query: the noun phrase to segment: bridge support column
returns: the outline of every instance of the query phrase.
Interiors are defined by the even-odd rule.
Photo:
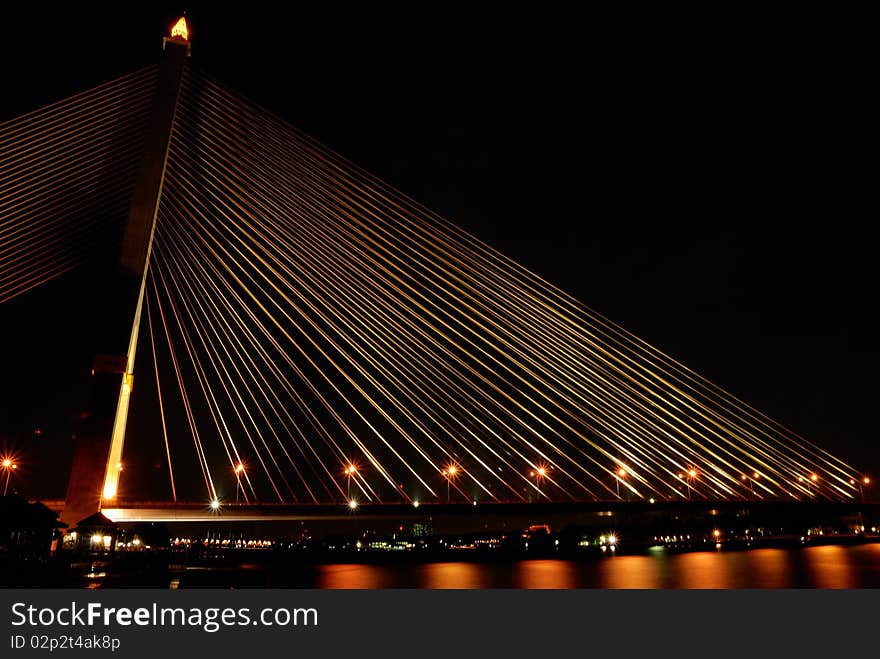
[[[107,302],[99,331],[103,353],[96,356],[92,373],[92,393],[89,408],[82,416],[62,517],[63,521],[71,525],[99,511],[101,507],[113,501],[117,495],[129,402],[133,384],[133,373],[139,326],[144,302],[146,277],[182,78],[190,48],[187,39],[178,37],[163,39],[163,52],[151,117],[147,125],[141,163],[132,194],[123,243],[109,288]]]

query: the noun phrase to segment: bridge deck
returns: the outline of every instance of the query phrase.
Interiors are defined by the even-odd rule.
[[[481,517],[521,515],[592,514],[633,514],[681,512],[687,514],[715,515],[726,514],[740,510],[763,511],[796,516],[805,512],[843,514],[880,513],[880,504],[858,502],[728,501],[659,501],[655,503],[610,501],[510,503],[427,503],[416,506],[412,504],[363,504],[353,510],[343,504],[225,504],[215,511],[203,503],[179,503],[175,504],[154,502],[132,503],[102,510],[105,516],[117,523],[148,522],[210,522],[301,521],[366,520],[392,517],[403,520],[438,516]]]

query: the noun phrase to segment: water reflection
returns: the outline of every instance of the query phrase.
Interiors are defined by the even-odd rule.
[[[383,579],[382,570],[380,566],[364,564],[339,564],[335,565],[321,565],[316,568],[318,570],[317,587],[325,589],[367,589],[386,588],[390,587],[387,578]]]
[[[850,557],[855,565],[859,580],[859,588],[868,585],[872,587],[880,587],[880,543],[876,543],[855,547],[850,549]]]
[[[749,577],[749,581],[739,587],[762,588],[787,588],[793,586],[793,569],[791,552],[780,549],[757,549],[743,554],[745,560],[744,571]]]
[[[856,587],[856,581],[852,565],[850,561],[852,549],[840,546],[827,545],[808,548],[804,550],[804,557],[814,588],[851,588]]]
[[[490,587],[487,580],[489,570],[484,566],[473,563],[432,563],[420,566],[421,587],[431,589],[477,589]]]
[[[746,551],[708,551],[676,554],[661,550],[642,555],[616,555],[581,561],[551,559],[541,560],[383,564],[275,565],[241,569],[188,568],[184,574],[169,574],[164,582],[170,588],[251,587],[256,584],[270,587],[344,589],[418,588],[431,589],[476,589],[501,588],[546,589],[600,588],[613,589],[653,589],[668,588],[691,589],[760,588],[880,588],[880,547],[879,543],[852,547],[831,545],[789,549],[757,549]],[[81,586],[89,588],[132,587],[131,576],[88,568],[90,573],[81,575]]]
[[[650,555],[646,556],[615,556],[601,564],[599,588],[627,589],[653,589],[663,587],[662,576],[665,560],[663,556]]]
[[[682,554],[674,557],[674,572],[677,576],[677,582],[672,584],[671,587],[693,589],[716,589],[737,587],[733,582],[730,570],[731,555],[716,551],[714,552],[698,552]]]
[[[561,560],[550,559],[548,560],[535,560],[521,561],[515,564],[514,580],[514,587],[529,589],[569,589],[577,587],[576,568],[574,562]]]

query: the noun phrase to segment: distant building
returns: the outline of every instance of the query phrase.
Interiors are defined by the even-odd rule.
[[[79,521],[75,529],[64,536],[64,545],[64,549],[94,552],[110,552],[114,550],[119,531],[118,526],[101,513],[96,513]]]
[[[58,530],[65,525],[58,520],[59,515],[41,503],[37,502],[31,503],[19,496],[13,495],[0,496],[0,557],[8,559],[38,560],[48,558],[59,535]]]
[[[433,535],[434,529],[430,524],[426,523],[417,523],[412,524],[411,533],[412,537],[420,538],[424,538]]]

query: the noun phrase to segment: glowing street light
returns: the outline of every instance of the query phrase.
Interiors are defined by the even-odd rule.
[[[354,499],[350,499],[348,505],[351,510],[355,510],[358,506],[358,502]]]
[[[347,478],[347,498],[351,501],[351,496],[350,492],[351,486],[351,480],[353,476],[357,473],[357,468],[353,463],[349,463],[349,465],[345,468],[344,472]]]
[[[543,480],[547,476],[548,468],[544,466],[539,466],[534,470],[530,472],[530,476],[535,479],[535,487],[540,491],[540,486]]]
[[[690,468],[687,472],[687,477],[686,481],[688,488],[688,499],[691,500],[692,481],[697,478],[698,473],[696,469]]]
[[[803,476],[798,476],[798,483],[803,484],[807,492],[807,495],[810,496],[812,495],[809,478],[808,479]]]
[[[245,466],[240,462],[234,467],[234,471],[236,478],[237,483],[236,490],[236,504],[240,503],[239,502],[239,492],[244,490],[243,489],[241,480],[241,476],[245,473]]]
[[[755,494],[754,483],[761,479],[761,475],[759,472],[755,471],[750,475],[742,474],[741,479],[744,483],[748,482],[750,490],[751,495],[754,496]]]
[[[12,459],[7,457],[2,460],[2,468],[5,470],[6,474],[3,492],[3,495],[6,497],[11,477],[13,471],[17,469],[17,465]]]
[[[864,476],[859,482],[859,488],[860,496],[863,502],[865,499],[864,488],[870,485],[871,481],[870,477]]]
[[[812,496],[813,492],[812,491],[811,484],[818,484],[819,477],[816,473],[812,473],[807,477],[799,477],[798,481],[804,484],[808,494],[808,496]]]
[[[452,464],[446,469],[441,473],[446,477],[447,481],[447,503],[450,503],[451,489],[451,482],[458,472],[458,469],[456,465]]]
[[[616,485],[616,493],[618,498],[620,498],[620,481],[626,478],[627,474],[627,470],[625,467],[621,467],[617,470],[615,479]]]
[[[210,507],[213,511],[217,511],[220,507],[220,503],[218,499],[213,499],[210,503]]]

